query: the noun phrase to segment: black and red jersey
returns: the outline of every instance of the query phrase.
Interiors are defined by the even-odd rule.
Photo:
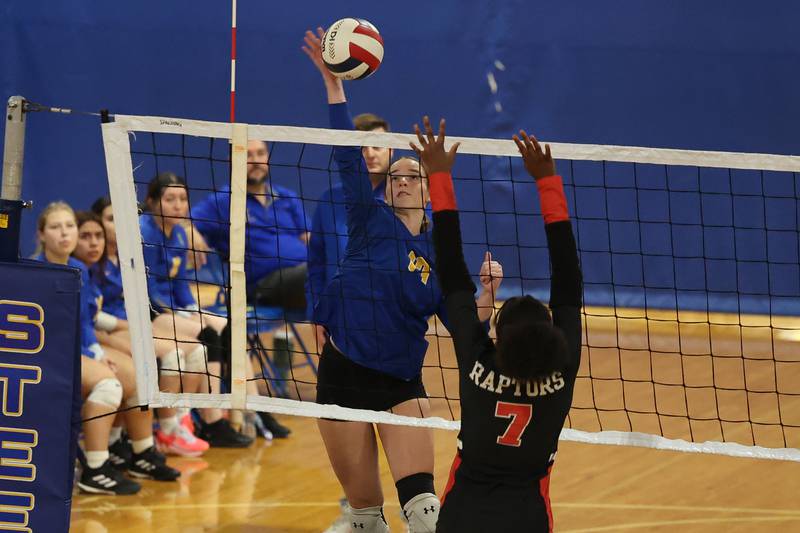
[[[459,451],[443,502],[440,524],[448,523],[448,494],[462,484],[472,485],[469,494],[493,494],[507,503],[528,492],[549,513],[549,501],[546,494],[549,471],[554,459],[561,430],[571,405],[575,380],[580,362],[582,285],[576,245],[566,208],[560,177],[555,176],[538,180],[552,269],[550,305],[554,325],[563,331],[568,347],[568,365],[561,370],[536,380],[520,380],[504,375],[495,364],[495,345],[478,319],[474,297],[475,287],[464,263],[458,214],[454,201],[441,202],[442,189],[437,191],[437,178],[450,181],[450,175],[431,177],[431,194],[434,201],[433,230],[437,259],[436,268],[446,301],[450,332],[454,342],[460,377],[461,426],[458,445]],[[500,502],[466,501],[458,497],[460,507],[477,506],[456,511],[462,519],[472,514],[512,512]],[[520,508],[515,523],[531,523]],[[482,511],[476,510],[489,503],[493,506]]]

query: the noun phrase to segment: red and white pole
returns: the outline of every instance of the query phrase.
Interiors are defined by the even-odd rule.
[[[235,85],[236,63],[236,31],[237,9],[237,0],[232,0],[232,15],[231,38],[231,72],[230,105],[230,121],[231,123],[235,122]]]

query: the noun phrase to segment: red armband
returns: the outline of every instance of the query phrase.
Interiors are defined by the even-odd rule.
[[[435,172],[428,179],[432,208],[433,212],[449,210],[456,211],[457,209],[456,201],[451,174],[448,172]]]
[[[564,192],[561,176],[555,175],[535,180],[539,192],[542,215],[546,224],[567,220],[569,220],[566,198]]]

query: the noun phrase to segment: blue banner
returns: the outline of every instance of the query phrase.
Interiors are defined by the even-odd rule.
[[[80,417],[80,387],[79,308],[80,276],[77,270],[33,262],[0,263],[0,386],[2,402],[2,417],[0,421],[0,532],[68,532],[74,468]]]

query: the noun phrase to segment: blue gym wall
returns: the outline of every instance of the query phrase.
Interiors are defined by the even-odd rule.
[[[639,0],[550,2],[538,3],[525,1],[285,2],[239,0],[237,87],[239,121],[326,127],[327,117],[320,78],[300,50],[303,30],[346,16],[364,17],[378,26],[386,42],[385,62],[376,76],[347,86],[352,112],[373,111],[385,116],[398,132],[405,130],[424,113],[447,116],[451,135],[506,137],[522,126],[550,141],[797,154],[800,117],[800,39],[796,39],[800,5],[791,1],[704,1],[644,2]],[[578,213],[587,217],[579,231],[587,280],[593,302],[667,306],[678,304],[701,308],[707,305],[719,309],[799,313],[797,176],[743,174],[698,176],[629,176],[629,167],[609,177],[590,165],[576,169],[561,167],[568,180],[580,185]],[[19,93],[34,102],[83,110],[172,116],[224,121],[228,119],[230,6],[223,0],[109,2],[102,0],[5,0],[0,5],[0,98]],[[105,190],[104,161],[97,119],[39,114],[29,115],[23,196],[36,204],[23,220],[23,253],[32,252],[35,214],[50,200],[61,199],[83,208]],[[638,214],[625,215],[631,196],[607,197],[600,187],[615,179],[638,200]],[[683,233],[664,229],[665,213],[689,225]],[[499,204],[511,197],[507,183],[493,186]],[[485,76],[493,71],[499,91],[492,96]],[[607,284],[612,280],[625,288],[613,295]],[[524,260],[506,257],[512,271]],[[665,255],[685,255],[689,259],[674,261]],[[471,233],[484,236],[486,229],[476,226]]]

